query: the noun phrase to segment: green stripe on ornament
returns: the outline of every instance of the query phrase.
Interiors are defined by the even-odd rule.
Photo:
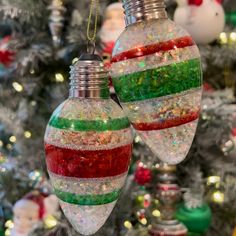
[[[54,193],[56,194],[59,199],[67,203],[78,205],[85,205],[89,206],[94,205],[101,205],[110,203],[117,200],[122,189],[114,191],[110,193],[101,195],[82,195],[74,194],[69,192],[65,192],[58,189],[54,189]]]
[[[113,78],[113,84],[121,102],[129,102],[138,101],[155,98],[178,93],[194,88],[200,87],[202,83],[202,77],[201,64],[200,59],[193,59],[165,66],[125,75],[119,77]]]
[[[60,117],[55,116],[49,121],[49,125],[55,128],[76,131],[106,131],[110,130],[112,131],[124,129],[129,127],[130,125],[129,120],[126,118],[111,119],[105,120],[82,120],[68,119]]]

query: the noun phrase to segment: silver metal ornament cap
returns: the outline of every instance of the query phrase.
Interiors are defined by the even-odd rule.
[[[102,60],[98,55],[94,54],[83,54],[75,64],[70,67],[70,97],[85,98],[102,98],[104,99],[109,98],[109,88],[108,73],[105,69]]]
[[[144,20],[159,19],[167,19],[167,13],[165,9],[165,5],[164,0],[123,0],[123,5],[125,16],[126,26],[139,22],[146,21]]]

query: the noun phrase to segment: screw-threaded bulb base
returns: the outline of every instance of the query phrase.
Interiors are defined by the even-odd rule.
[[[83,54],[75,64],[71,66],[70,77],[71,82],[70,83],[70,97],[85,98],[109,98],[108,78],[108,74],[104,67],[102,60],[98,55],[90,54]]]
[[[123,0],[123,6],[125,14],[126,26],[127,26],[134,23],[152,19],[166,19],[167,17],[167,13],[166,13],[164,0]]]

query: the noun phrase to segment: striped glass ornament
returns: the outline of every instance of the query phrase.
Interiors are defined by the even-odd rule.
[[[45,142],[46,162],[49,174],[54,191],[60,201],[60,204],[64,213],[74,228],[80,233],[84,235],[89,235],[93,234],[105,223],[117,201],[126,178],[130,162],[132,149],[132,134],[129,121],[124,115],[122,110],[114,101],[109,98],[108,79],[102,63],[95,55],[84,55],[78,62],[71,67],[71,84],[70,97],[57,108],[52,115],[47,127],[45,135]]]
[[[184,160],[188,152],[193,140],[198,121],[200,110],[202,87],[202,74],[199,50],[193,40],[187,32],[168,19],[165,9],[164,0],[136,1],[138,0],[123,0],[126,17],[126,28],[117,41],[113,51],[111,73],[114,87],[123,108],[131,123],[143,140],[157,156],[161,160],[170,164],[177,164]]]

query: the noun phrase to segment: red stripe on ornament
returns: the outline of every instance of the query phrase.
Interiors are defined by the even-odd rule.
[[[144,46],[137,46],[137,47],[127,51],[121,52],[123,53],[118,54],[112,58],[111,62],[113,63],[126,60],[135,58],[145,56],[163,51],[167,51],[179,48],[182,48],[195,45],[194,41],[193,40],[190,36],[184,36],[186,37],[182,37],[164,42],[157,43]]]
[[[128,170],[130,162],[132,151],[132,144],[112,149],[104,150],[75,150],[63,148],[48,144],[45,144],[46,160],[48,170],[56,174],[69,177],[86,178],[96,178],[114,176],[122,174]]]
[[[159,130],[174,127],[182,125],[198,119],[199,115],[199,112],[192,112],[190,113],[189,113],[180,117],[178,117],[157,122],[147,123],[132,123],[133,127],[137,130],[142,131],[146,131]]]

